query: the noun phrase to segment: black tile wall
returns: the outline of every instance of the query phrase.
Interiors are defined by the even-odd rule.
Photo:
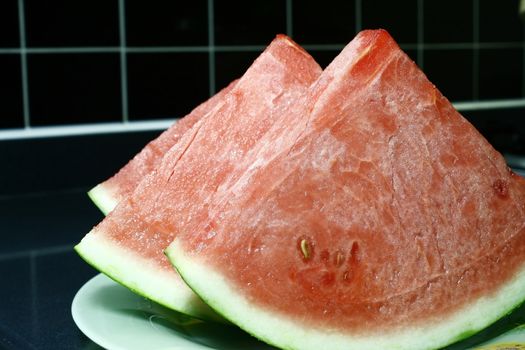
[[[127,46],[181,46],[208,45],[208,21],[207,0],[178,1],[164,0],[156,0],[152,1],[128,1],[126,5]]]
[[[525,115],[525,108],[520,108],[515,108],[476,110],[466,111],[462,113],[488,140],[498,151],[504,154],[511,154],[525,156],[525,118],[522,117]],[[514,166],[517,164],[509,164]]]
[[[403,51],[415,62],[418,63],[418,54],[417,50],[413,49],[407,49],[402,47]]]
[[[254,61],[260,53],[258,52],[219,52],[215,54],[216,72],[216,85],[218,90],[227,86],[233,80],[241,77]]]
[[[441,0],[439,1],[425,1],[424,6],[424,41],[430,43],[450,43],[463,42],[468,43],[473,41],[473,0],[466,0],[462,1],[452,0]]]
[[[460,101],[471,100],[473,97],[473,88],[472,83],[473,71],[472,67],[473,57],[473,50],[469,49],[459,49],[455,50],[430,50],[425,52],[424,61],[425,72],[427,76],[448,99],[452,101]]]
[[[368,28],[373,29],[382,28],[388,30],[395,40],[401,43],[413,43],[417,42],[418,11],[417,0],[394,1],[376,0],[367,0],[362,2],[362,22],[363,28]]]
[[[25,7],[27,46],[39,47],[95,46],[118,45],[119,36],[118,13],[117,1],[97,0],[70,1],[66,0],[49,0],[45,1],[35,0],[24,0]]]
[[[318,0],[302,0],[294,3],[293,10],[293,27],[294,39],[300,44],[328,44],[339,43],[344,44],[350,41],[354,37],[356,29],[355,3],[353,0],[343,1],[337,1],[331,0],[322,2],[322,7]]]
[[[479,95],[481,99],[517,98],[523,95],[521,79],[516,77],[523,77],[523,49],[482,49],[479,53]]]
[[[20,57],[17,55],[0,55],[0,102],[1,106],[0,121],[0,128],[15,128],[24,126],[22,98]]]
[[[278,33],[286,33],[286,7],[285,0],[255,0],[251,1],[239,0],[234,0],[230,1],[215,1],[214,11],[215,29],[215,44],[220,45],[240,45],[244,44],[251,45],[262,44],[267,45]]]
[[[28,56],[28,67],[31,101],[30,105],[32,125],[40,126],[45,125],[70,124],[97,122],[119,121],[121,117],[119,58],[117,54],[33,54]]]
[[[0,58],[2,78],[0,85],[0,129],[24,127],[24,119],[32,126],[60,125],[179,117],[239,76],[278,33],[285,33],[307,48],[324,68],[360,28],[385,28],[451,100],[503,99],[524,97],[525,83],[523,78],[524,22],[518,15],[519,0],[497,1],[480,0],[452,1],[409,0],[400,2],[381,0],[329,0],[322,2],[311,0],[267,0],[243,1],[200,0],[183,2],[166,0],[140,1],[116,0],[68,1],[64,0],[7,0],[0,3]]]
[[[480,42],[500,42],[523,41],[523,22],[518,15],[519,1],[517,0],[498,1],[482,0],[474,0],[479,2],[479,8]]]
[[[341,50],[310,50],[308,51],[323,69],[327,67],[337,55],[340,51]]]
[[[208,55],[204,53],[187,53],[181,54],[169,53],[153,54],[136,53],[128,55],[128,87],[130,120],[150,119],[181,117],[187,114],[195,107],[206,100],[209,95],[208,66]]]
[[[16,0],[5,0],[0,2],[0,47],[18,47],[20,42],[18,14],[18,4]]]

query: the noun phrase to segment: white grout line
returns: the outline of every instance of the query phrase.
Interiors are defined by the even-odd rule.
[[[208,61],[209,91],[209,95],[212,96],[216,93],[216,72],[215,49],[215,34],[214,11],[214,0],[208,0]]]
[[[522,49],[522,96],[525,97],[525,44]],[[523,35],[525,39],[525,26],[523,26]],[[521,4],[525,5],[525,2],[521,2]]]
[[[71,252],[73,252],[73,245],[61,245],[59,246],[55,246],[37,249],[13,252],[4,253],[0,253],[0,261],[4,261],[23,258],[27,258],[34,259],[42,256],[46,256]],[[34,263],[30,260],[30,264]]]
[[[128,53],[206,53],[210,51],[210,48],[207,46],[160,46],[142,47],[138,47],[128,46],[126,49]]]
[[[424,67],[424,50],[425,46],[424,39],[424,0],[418,0],[417,3],[417,61],[418,65],[422,70]]]
[[[479,8],[480,4],[479,0],[473,0],[473,9],[472,13],[473,17],[473,42],[472,73],[472,96],[473,100],[479,100],[479,51],[480,47],[479,28],[480,10]]]
[[[424,50],[441,50],[472,49],[476,48],[483,49],[496,49],[525,48],[525,42],[470,42],[456,43],[424,43]],[[61,54],[104,53],[121,53],[121,47],[111,47],[66,47],[44,48],[25,48],[23,51],[27,54]],[[126,53],[205,53],[210,51],[209,46],[160,46],[142,47],[126,46]],[[243,52],[260,51],[266,47],[265,45],[226,45],[222,46],[213,46],[213,52]],[[304,49],[323,50],[331,50],[344,48],[345,44],[335,44],[311,44],[303,45]],[[21,54],[22,50],[19,48],[0,48],[0,55]],[[401,43],[400,46],[406,49],[417,49],[419,43]]]
[[[289,37],[293,37],[293,7],[292,0],[286,0],[286,32]]]
[[[77,136],[114,133],[156,131],[165,130],[177,120],[171,119],[169,120],[135,121],[131,121],[127,123],[108,123],[58,126],[34,127],[27,129],[10,129],[0,130],[0,141],[8,140],[50,137]],[[525,98],[520,99],[497,100],[466,102],[457,102],[453,103],[454,107],[459,111],[486,110],[510,108],[525,108]]]
[[[20,52],[21,65],[22,87],[23,113],[24,128],[30,128],[30,116],[29,93],[28,68],[27,59],[26,39],[25,20],[25,11],[24,0],[18,0],[19,23],[20,45]]]
[[[119,41],[120,45],[119,49],[120,53],[120,64],[121,86],[121,98],[122,120],[125,124],[129,121],[128,102],[128,90],[127,71],[126,34],[126,27],[125,4],[125,0],[118,0],[119,22]]]
[[[525,107],[525,98],[521,98],[517,99],[496,100],[478,101],[473,101],[457,102],[453,103],[454,107],[459,111],[484,110],[498,109],[511,108],[520,108]]]
[[[50,137],[77,136],[114,133],[136,132],[147,131],[155,131],[167,129],[173,123],[175,119],[171,120],[137,121],[132,121],[125,123],[110,123],[90,124],[76,125],[58,126],[34,127],[27,129],[10,129],[0,130],[0,141],[6,140],[39,138]]]
[[[38,283],[37,266],[36,257],[34,251],[29,252],[30,274],[31,298],[32,334],[34,338],[37,338],[40,332],[40,323],[38,322],[39,316]]]
[[[356,34],[362,30],[362,0],[356,0],[355,3],[355,30]]]

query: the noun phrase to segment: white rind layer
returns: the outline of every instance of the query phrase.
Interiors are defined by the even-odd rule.
[[[100,183],[88,192],[88,195],[98,208],[102,211],[105,216],[110,212],[117,206],[118,202],[115,198],[113,194],[104,187],[104,183]]]
[[[351,350],[383,349],[414,350],[436,349],[460,340],[483,329],[515,308],[523,301],[525,293],[525,265],[511,280],[489,296],[481,298],[464,307],[453,314],[436,322],[418,323],[408,328],[397,329],[391,332],[380,332],[356,335],[346,334],[339,331],[311,328],[275,312],[272,312],[249,301],[234,284],[230,282],[218,271],[208,266],[198,259],[185,252],[180,241],[176,239],[166,250],[166,254],[187,284],[209,305],[226,318],[263,341],[284,349],[306,349],[318,350],[323,349],[336,350],[340,349]]]
[[[84,237],[75,249],[80,256],[90,264],[117,282],[127,287],[136,293],[146,297],[162,305],[190,316],[205,320],[213,320],[221,322],[226,321],[211,309],[185,284],[176,271],[162,269],[146,259],[130,251],[107,238],[99,232],[95,233],[92,231]]]

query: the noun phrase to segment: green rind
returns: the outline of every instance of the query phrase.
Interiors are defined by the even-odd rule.
[[[114,242],[107,239],[100,233],[89,232],[74,249],[86,262],[120,284],[128,288],[134,292],[168,308],[198,319],[224,323],[225,320],[208,307],[203,301],[184,284],[175,271],[161,269],[142,257],[127,250]]]
[[[105,216],[106,215],[115,208],[118,202],[112,194],[104,186],[104,182],[92,188],[88,193],[89,197],[102,212]]]
[[[270,311],[251,302],[239,292],[238,288],[217,271],[195,257],[185,252],[181,242],[177,239],[166,249],[166,254],[186,283],[210,306],[220,314],[246,331],[269,344],[286,349],[329,349],[333,350],[344,349],[349,350],[380,349],[413,350],[438,349],[466,337],[468,332],[477,333],[506,315],[523,302],[525,298],[525,265],[520,269],[510,281],[503,285],[493,294],[478,299],[447,317],[436,321],[424,323],[419,322],[410,327],[396,329],[391,332],[380,332],[354,335],[326,329],[304,326],[283,314]]]
[[[206,305],[210,306],[214,311],[228,322],[235,324],[235,320],[228,318],[228,313],[225,313],[220,309],[213,307],[213,301],[208,299],[204,299],[207,297],[198,293],[180,272],[176,265],[173,262],[172,258],[170,258],[170,252],[168,247],[164,252],[172,264],[188,287],[206,303]],[[237,324],[237,326],[255,338],[273,346],[278,347],[278,345],[273,343],[269,339],[265,339],[245,328]]]

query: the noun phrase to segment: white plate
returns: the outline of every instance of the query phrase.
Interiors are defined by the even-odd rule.
[[[135,349],[168,350],[182,349],[186,350],[217,349],[231,350],[240,349],[273,349],[269,346],[258,341],[239,329],[231,326],[196,321],[188,317],[165,308],[133,293],[104,275],[99,274],[87,282],[77,293],[72,304],[72,316],[79,329],[88,337],[100,346],[110,350],[131,350]]]
[[[273,348],[255,339],[236,327],[211,323],[200,322],[161,306],[135,294],[102,274],[99,274],[86,283],[77,293],[72,304],[72,315],[75,322],[82,332],[97,344],[109,350],[169,350],[197,350],[208,349],[231,350],[243,349],[266,350]],[[525,344],[525,326],[508,332],[496,338],[470,349],[495,349],[486,346],[490,344],[503,344],[516,343]]]

